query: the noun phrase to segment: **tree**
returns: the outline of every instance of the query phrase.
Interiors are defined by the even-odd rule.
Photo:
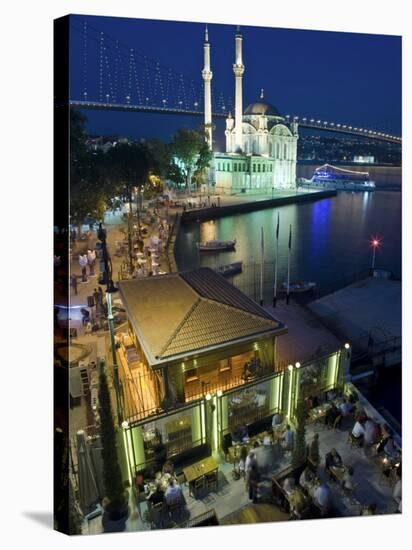
[[[173,160],[171,173],[179,180],[183,180],[189,189],[193,176],[197,175],[205,170],[210,161],[212,154],[207,145],[204,132],[186,129],[179,129],[176,133],[171,144],[172,155],[177,160]]]
[[[100,220],[103,218],[106,207],[106,199],[102,184],[103,178],[102,164],[103,160],[103,153],[93,153],[87,150],[86,145],[86,135],[85,126],[88,118],[76,110],[70,109],[70,223],[81,225],[88,216]]]
[[[111,520],[118,520],[125,516],[125,508],[127,511],[127,502],[126,493],[123,485],[121,472],[118,460],[116,444],[116,429],[114,425],[111,403],[106,374],[102,364],[100,373],[99,382],[100,428],[100,435],[102,447],[103,478],[106,496],[108,502],[105,507],[105,510]]]
[[[295,412],[296,428],[295,439],[295,443],[292,456],[292,464],[293,468],[297,468],[305,463],[306,457],[306,413],[305,406],[303,401],[299,401],[296,408]]]

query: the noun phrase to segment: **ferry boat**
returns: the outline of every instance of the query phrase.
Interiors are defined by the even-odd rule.
[[[222,251],[231,250],[235,249],[236,239],[232,240],[224,241],[212,240],[200,242],[197,243],[198,249],[201,251]]]
[[[296,282],[290,282],[289,289],[290,293],[301,293],[310,291],[314,290],[317,286],[315,282],[294,281]],[[287,282],[283,282],[280,290],[284,292],[287,292]]]
[[[324,164],[316,169],[311,179],[301,178],[298,179],[298,186],[313,189],[330,189],[352,191],[375,191],[375,183],[369,179],[369,172],[361,172],[335,167],[329,164]]]
[[[243,265],[242,261],[238,261],[227,265],[218,266],[215,270],[218,274],[220,274],[224,276],[232,276],[234,275],[242,272],[242,265]]]

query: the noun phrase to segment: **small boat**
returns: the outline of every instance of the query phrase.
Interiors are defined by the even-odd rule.
[[[215,251],[234,250],[236,243],[236,239],[232,240],[224,241],[212,240],[200,242],[197,243],[198,249],[201,251]]]
[[[219,266],[215,268],[215,272],[224,276],[232,276],[234,275],[242,272],[242,261],[237,261],[239,262],[234,262],[230,264]]]
[[[315,282],[314,282],[295,281],[297,282],[291,282],[289,286],[289,289],[290,293],[301,293],[310,291],[314,290],[317,286]],[[287,282],[283,282],[280,290],[284,292],[287,292]]]

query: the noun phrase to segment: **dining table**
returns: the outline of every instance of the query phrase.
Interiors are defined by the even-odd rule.
[[[193,464],[182,469],[185,476],[187,482],[190,484],[200,478],[217,471],[218,469],[218,465],[215,459],[211,456],[208,457]]]

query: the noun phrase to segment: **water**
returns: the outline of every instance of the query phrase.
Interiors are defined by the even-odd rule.
[[[260,231],[264,228],[265,260],[273,263],[275,254],[275,230],[278,211],[280,216],[279,269],[279,282],[286,280],[289,224],[292,224],[291,279],[316,281],[320,287],[327,287],[370,267],[372,255],[370,240],[372,235],[381,238],[381,246],[376,255],[376,267],[391,270],[397,278],[401,276],[401,170],[375,169],[371,172],[371,179],[376,180],[377,190],[372,193],[338,192],[337,197],[300,205],[291,205],[244,214],[240,214],[207,222],[182,226],[177,240],[176,259],[180,270],[195,268],[200,265],[213,267],[239,260],[247,263],[260,260]],[[375,406],[387,408],[397,421],[401,423],[401,366],[396,370],[388,369],[379,379],[374,388],[363,388]],[[199,240],[218,239],[226,240],[237,238],[236,252],[199,254],[196,244]],[[265,271],[265,296],[271,295],[273,282],[273,269]],[[240,279],[247,274],[240,274],[234,280],[235,284],[245,291],[251,287]],[[256,274],[259,280],[259,268]],[[258,296],[254,288],[254,297]]]
[[[277,213],[280,217],[279,260],[279,282],[286,281],[289,227],[292,226],[291,269],[291,280],[315,281],[320,287],[327,286],[370,267],[372,256],[370,237],[377,236],[382,242],[376,254],[376,267],[393,271],[396,277],[401,278],[401,202],[400,181],[391,183],[392,190],[388,191],[385,182],[377,184],[377,190],[372,193],[339,192],[336,197],[299,205],[290,205],[244,214],[239,214],[206,222],[182,225],[177,239],[176,258],[179,269],[186,270],[201,266],[214,267],[240,260],[245,263],[260,262],[260,227],[264,228],[265,261],[273,263],[275,256],[275,234]],[[226,240],[237,238],[236,250],[232,252],[210,253],[199,253],[195,244],[200,240],[218,239]],[[272,287],[273,279],[270,273],[265,277],[265,287]]]

